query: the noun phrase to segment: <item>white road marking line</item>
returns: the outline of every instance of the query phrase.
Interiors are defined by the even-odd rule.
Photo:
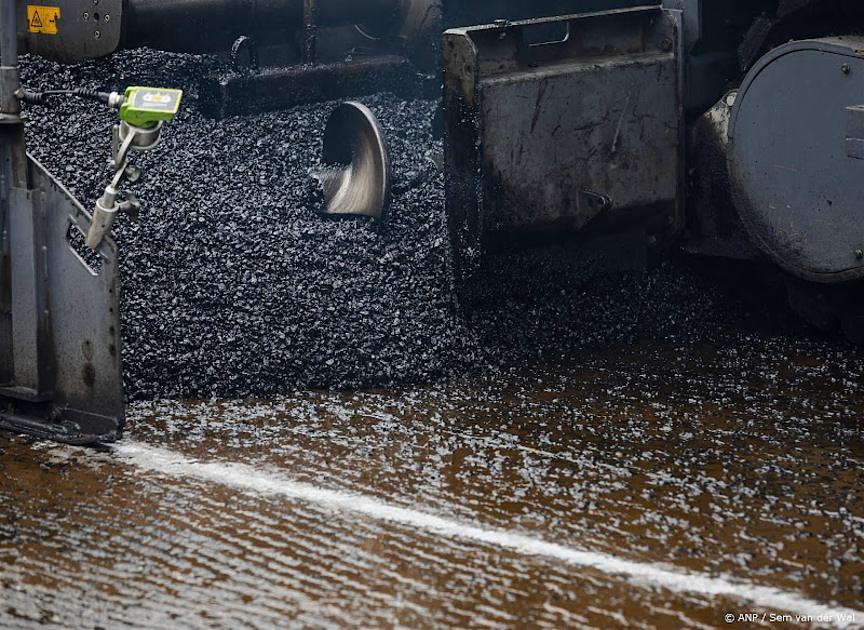
[[[750,603],[770,611],[784,611],[822,621],[821,625],[840,627],[860,627],[864,622],[864,611],[827,605],[798,594],[741,580],[716,577],[684,571],[656,564],[631,561],[606,553],[594,552],[547,542],[541,539],[505,530],[485,528],[479,525],[438,516],[421,511],[390,505],[373,497],[336,491],[286,479],[276,472],[259,469],[245,464],[198,461],[171,451],[133,442],[126,442],[114,448],[116,453],[139,468],[167,476],[192,478],[225,485],[248,492],[281,496],[314,504],[330,509],[360,514],[374,519],[411,527],[452,538],[466,539],[514,551],[527,556],[539,556],[621,577],[635,585],[652,588],[661,588],[678,593],[692,593],[708,596],[723,596]]]

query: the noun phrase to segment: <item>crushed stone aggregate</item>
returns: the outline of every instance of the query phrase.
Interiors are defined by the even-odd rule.
[[[252,116],[210,121],[197,111],[197,82],[202,75],[223,69],[215,57],[137,50],[70,67],[27,56],[22,61],[22,81],[30,90],[79,87],[120,91],[128,85],[158,85],[185,89],[180,115],[166,127],[159,149],[135,156],[145,175],[133,188],[144,204],[138,223],[121,216],[114,230],[121,254],[124,381],[129,399],[271,396],[306,388],[358,388],[422,382],[473,371],[488,371],[536,357],[563,354],[588,345],[623,343],[641,337],[701,337],[717,335],[729,321],[747,321],[748,310],[716,285],[680,262],[664,262],[645,274],[597,275],[591,266],[561,255],[530,252],[510,256],[487,280],[483,299],[468,312],[455,308],[444,205],[444,180],[435,162],[443,147],[431,132],[437,103],[425,100],[403,101],[387,93],[359,99],[377,114],[389,142],[394,173],[393,203],[384,222],[322,218],[309,170],[318,164],[325,119],[338,103],[323,103]],[[27,136],[31,153],[52,171],[89,208],[109,181],[110,133],[117,114],[102,106],[76,99],[55,99],[50,107],[28,106]]]

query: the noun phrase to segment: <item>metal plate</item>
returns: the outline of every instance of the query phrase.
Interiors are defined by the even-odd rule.
[[[670,233],[679,222],[683,126],[681,80],[679,12],[650,7],[447,31],[445,35],[445,127],[447,210],[458,266],[504,235],[537,230],[578,231],[599,217],[619,227],[631,220],[643,228],[638,212],[650,207],[668,207]],[[558,41],[531,43],[539,33],[561,25],[565,36]]]
[[[590,200],[601,195],[617,208],[640,206],[676,198],[678,183],[677,93],[671,88],[677,81],[677,66],[672,56],[663,60],[648,58],[602,60],[596,63],[559,66],[540,71],[496,77],[483,82],[482,116],[484,121],[483,156],[488,196],[497,206],[488,208],[487,225],[492,231],[566,220],[581,228],[603,208]]]
[[[124,422],[124,406],[121,365],[118,258],[116,245],[109,237],[100,246],[98,256],[85,253],[89,264],[69,241],[70,228],[86,234],[91,219],[78,201],[37,162],[31,158],[32,190],[12,189],[8,216],[11,250],[13,356],[5,356],[1,362],[10,365],[15,379],[0,390],[0,427],[16,430],[70,443],[91,443],[119,439]]]
[[[762,58],[748,74],[737,98],[730,123],[729,168],[734,200],[742,219],[755,243],[780,265],[799,278],[820,282],[840,282],[864,277],[864,216],[862,212],[864,161],[848,155],[848,108],[860,105],[864,94],[864,39],[847,38],[800,41],[784,45]]]
[[[19,40],[23,41],[27,51],[63,63],[75,63],[107,55],[115,51],[121,42],[123,0],[18,0]],[[46,29],[34,28],[31,23],[35,15],[40,22],[46,22],[45,14],[56,17],[56,28]]]

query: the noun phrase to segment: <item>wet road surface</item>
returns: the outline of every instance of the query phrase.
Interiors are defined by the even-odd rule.
[[[735,624],[773,627],[864,626],[864,373],[860,350],[819,340],[736,333],[724,341],[682,346],[664,342],[590,351],[560,362],[426,387],[352,394],[309,392],[274,401],[161,402],[133,405],[127,440],[105,452],[62,447],[0,434],[0,626],[177,627],[391,627],[728,627],[724,615],[756,614],[755,622]]]

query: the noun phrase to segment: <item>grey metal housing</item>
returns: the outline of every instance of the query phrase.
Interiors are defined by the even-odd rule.
[[[684,120],[680,12],[644,7],[591,14],[450,30],[445,34],[446,192],[448,213],[458,275],[471,275],[472,262],[498,238],[513,239],[543,228],[561,234],[578,232],[590,224],[603,224],[617,233],[635,229],[646,235],[643,240],[670,241],[681,224]],[[532,43],[532,30],[552,25],[564,26],[564,37],[558,41]]]
[[[750,70],[735,100],[729,127],[728,167],[735,206],[754,242],[779,265],[801,279],[825,283],[838,283],[864,278],[864,233],[861,214],[864,207],[864,160],[858,159],[856,135],[861,126],[857,107],[864,103],[864,62],[859,51],[864,47],[863,38],[834,38],[791,42],[767,54]]]

